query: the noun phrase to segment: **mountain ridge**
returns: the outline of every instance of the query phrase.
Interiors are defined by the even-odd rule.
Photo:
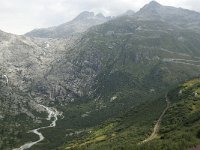
[[[153,19],[157,20],[158,19],[162,21],[167,21],[165,22],[170,23],[179,26],[183,26],[185,29],[186,27],[190,28],[190,26],[195,28],[196,27],[197,29],[200,23],[200,13],[198,12],[186,9],[173,7],[171,6],[164,6],[160,4],[155,1],[153,1],[148,4],[147,4],[136,13],[136,16],[140,18],[140,19],[144,19],[149,20]]]
[[[35,29],[25,34],[25,36],[35,37],[44,38],[62,38],[70,36],[70,35],[82,33],[88,29],[89,28],[95,25],[101,24],[111,19],[110,17],[106,17],[102,14],[98,13],[100,14],[95,15],[94,12],[91,12],[85,11],[81,13],[76,17],[72,20],[66,23],[60,24],[62,25],[52,27],[39,29]]]

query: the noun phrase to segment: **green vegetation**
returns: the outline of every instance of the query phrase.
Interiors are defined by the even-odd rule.
[[[200,88],[200,79],[198,78],[186,82],[177,88],[173,88],[168,94],[169,99],[172,103],[170,107],[167,111],[162,120],[160,130],[157,138],[151,141],[141,144],[137,144],[139,143],[151,134],[155,121],[159,118],[159,114],[163,111],[165,106],[164,97],[159,99],[142,104],[137,107],[133,108],[125,114],[120,117],[106,122],[99,126],[90,129],[91,133],[79,140],[67,145],[62,148],[79,150],[80,149],[92,150],[99,149],[120,149],[157,150],[185,150],[196,147],[200,145],[200,106],[200,98],[198,94],[197,94]]]
[[[5,118],[7,119],[2,120],[0,126],[0,149],[5,150],[10,150],[11,148],[15,148],[22,145],[23,144],[32,140],[33,141],[37,140],[38,138],[36,135],[31,133],[28,134],[24,131],[27,131],[32,128],[33,128],[33,120],[29,118],[25,115],[19,115],[21,116],[12,117],[6,116]]]
[[[16,148],[27,142],[34,141],[38,140],[38,136],[32,133],[28,133],[26,132],[30,130],[41,126],[42,123],[46,124],[46,120],[40,123],[35,120],[26,114],[27,113],[31,114],[30,113],[34,115],[42,118],[46,117],[47,114],[43,112],[36,112],[38,111],[32,109],[29,105],[30,99],[27,94],[21,91],[17,88],[13,86],[12,88],[8,86],[2,81],[0,81],[0,101],[1,109],[0,113],[4,114],[3,115],[3,116],[0,120],[0,149],[3,150],[11,150],[12,148]],[[24,112],[21,112],[22,109],[24,109]]]
[[[44,82],[48,82],[47,78],[54,78],[51,73],[55,74],[55,81],[63,85],[63,89],[67,91],[64,95],[63,100],[59,101],[59,93],[54,101],[48,102],[62,112],[64,117],[59,117],[56,128],[48,128],[40,131],[46,139],[29,149],[34,150],[77,149],[81,150],[85,149],[92,150],[118,149],[159,150],[181,150],[193,147],[200,144],[200,130],[199,121],[200,113],[199,108],[200,88],[199,79],[195,79],[187,82],[171,91],[168,95],[172,105],[162,120],[159,134],[157,138],[144,144],[138,144],[149,136],[152,132],[154,125],[166,106],[165,95],[171,87],[176,86],[184,81],[199,75],[200,70],[199,66],[200,46],[200,34],[196,33],[192,30],[185,29],[174,26],[162,21],[139,20],[130,16],[122,16],[103,24],[90,29],[82,36],[80,41],[62,57],[62,60],[56,60]],[[3,113],[6,114],[0,127],[0,149],[9,149],[16,147],[30,140],[37,140],[33,134],[25,134],[28,130],[45,125],[50,122],[35,123],[35,118],[30,118],[19,110],[25,108],[40,118],[46,114],[36,112],[29,107],[30,97],[25,93],[13,87],[9,87],[3,86],[0,90],[1,97],[0,98],[2,104],[7,104],[3,107]],[[76,82],[81,82],[85,81],[82,92],[82,96],[80,97],[74,93],[74,101],[70,102],[65,99],[71,91],[66,86],[65,75],[79,76],[73,78],[72,85],[80,85]],[[38,93],[47,94],[47,87],[40,83],[32,83],[29,91],[34,90]],[[15,101],[15,105],[19,115],[13,118],[9,109]],[[73,66],[72,73],[68,74],[64,67]],[[88,83],[87,77],[93,79]],[[177,61],[170,61],[175,58]],[[83,81],[82,74],[85,74]]]
[[[91,128],[88,130],[92,131],[85,137],[84,137],[80,140],[76,141],[76,140],[70,144],[71,142],[68,143],[66,147],[73,149],[122,149],[135,148],[139,142],[143,140],[147,136],[151,133],[150,129],[152,129],[155,122],[163,110],[165,106],[165,100],[163,99],[156,99],[158,100],[147,102],[146,102],[136,107],[132,108],[126,113],[115,119],[113,119],[104,123],[100,126],[94,127],[96,128]]]

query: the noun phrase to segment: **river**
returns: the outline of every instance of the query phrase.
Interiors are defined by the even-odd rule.
[[[48,117],[45,119],[50,120],[53,118],[53,119],[50,125],[45,127],[42,127],[28,131],[28,133],[33,133],[39,136],[39,140],[38,140],[34,142],[30,142],[26,143],[20,147],[18,148],[12,149],[15,150],[24,150],[30,148],[34,145],[44,140],[45,138],[39,130],[49,128],[54,127],[56,126],[56,122],[58,119],[59,112],[54,108],[52,108],[39,104],[39,105],[45,109],[48,114]]]

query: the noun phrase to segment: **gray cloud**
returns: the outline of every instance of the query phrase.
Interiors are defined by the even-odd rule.
[[[31,30],[35,28],[47,27],[57,25],[68,21],[72,19],[81,12],[86,10],[89,11],[93,11],[97,13],[101,12],[107,16],[113,16],[118,15],[130,9],[136,11],[142,7],[142,6],[151,1],[152,0],[0,0],[0,29],[9,32],[18,34],[22,34]],[[200,11],[200,1],[198,0],[156,0],[160,3],[164,5],[168,5],[177,7],[181,7],[198,11]]]

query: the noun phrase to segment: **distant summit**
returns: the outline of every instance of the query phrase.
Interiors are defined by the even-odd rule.
[[[32,30],[32,31],[25,34],[26,36],[44,38],[64,38],[70,35],[84,32],[85,31],[92,26],[101,24],[111,19],[109,18],[111,17],[106,17],[102,14],[100,13],[96,15],[92,12],[85,11],[81,13],[71,21],[60,25],[58,26],[47,28],[42,29],[38,29]]]
[[[77,21],[89,19],[105,19],[106,18],[102,13],[98,13],[96,16],[94,12],[92,12],[85,11],[81,13],[74,19],[71,21]]]
[[[151,1],[150,3],[145,6],[148,6],[153,8],[163,6],[161,4],[155,1]]]
[[[81,13],[72,21],[81,20],[82,20],[90,18],[95,16],[94,12],[91,12],[85,11]]]
[[[124,15],[126,15],[131,16],[135,14],[136,13],[132,10],[127,10],[129,11],[126,11]]]
[[[96,16],[96,17],[101,18],[105,18],[105,17],[102,13],[98,13]]]
[[[162,8],[163,6],[157,2],[155,1],[151,1],[151,2],[147,4],[142,8],[141,8],[139,12],[149,12],[147,13],[152,12],[156,12],[157,10]]]
[[[136,16],[141,20],[155,20],[166,21],[166,22],[174,25],[178,25],[191,26],[195,25],[196,27],[200,22],[200,13],[181,8],[177,8],[169,6],[164,6],[155,1],[151,1],[151,2],[147,4],[136,13]]]

